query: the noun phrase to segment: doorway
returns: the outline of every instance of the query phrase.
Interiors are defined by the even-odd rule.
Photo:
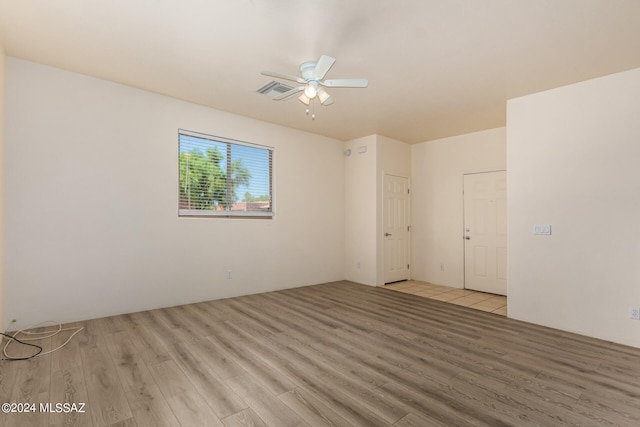
[[[464,275],[465,288],[500,295],[507,295],[507,222],[506,199],[506,171],[464,174]]]
[[[409,237],[410,233],[409,220],[409,189],[408,178],[393,175],[385,174],[383,178],[383,202],[384,264],[384,283],[391,283],[409,279]]]

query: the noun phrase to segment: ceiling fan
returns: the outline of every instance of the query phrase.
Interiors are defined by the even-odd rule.
[[[324,80],[326,75],[335,62],[335,58],[323,54],[318,61],[313,61],[305,62],[300,65],[300,71],[301,77],[269,71],[264,71],[260,74],[268,76],[297,82],[301,85],[291,89],[273,98],[275,100],[283,100],[302,92],[298,99],[304,104],[309,105],[311,101],[317,97],[322,105],[331,105],[334,101],[324,88],[327,87],[346,88],[363,88],[368,86],[368,79],[334,79]]]

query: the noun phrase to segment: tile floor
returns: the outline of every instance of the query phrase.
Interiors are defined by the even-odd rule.
[[[507,316],[507,296],[497,295],[469,290],[455,288],[417,281],[411,280],[384,285],[384,288],[416,295],[476,309],[504,316]]]

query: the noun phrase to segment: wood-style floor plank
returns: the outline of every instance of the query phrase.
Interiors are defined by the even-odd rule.
[[[51,354],[52,363],[50,368],[54,371],[68,369],[72,366],[81,366],[82,362],[79,341],[78,339],[71,339],[67,344]],[[61,325],[62,329],[73,328],[75,329],[64,330],[52,337],[51,342],[52,348],[57,348],[63,345],[71,336],[75,332],[76,328],[83,327],[79,322],[72,323]]]
[[[303,419],[313,426],[345,426],[349,423],[331,408],[323,403],[312,394],[303,389],[295,389],[277,396],[279,399],[295,412]]]
[[[12,402],[12,394],[16,380],[20,371],[18,361],[0,361],[0,404]],[[0,411],[0,425],[3,426],[7,425],[8,412]],[[0,340],[0,344],[3,350],[9,339]],[[2,357],[4,360],[4,353]]]
[[[155,382],[152,384],[147,384],[129,389],[125,391],[126,396],[133,415],[136,422],[137,427],[180,427],[181,425]]]
[[[156,336],[165,346],[166,350],[191,383],[200,394],[207,397],[206,401],[219,418],[224,418],[246,408],[246,404],[229,388],[223,380],[200,359],[194,348],[194,342],[206,341],[206,337],[201,337],[194,341],[195,336],[185,321],[176,319],[170,315],[166,317],[161,316],[165,311],[154,310],[152,314],[153,322],[151,327]],[[174,329],[168,325],[173,323]]]
[[[81,412],[73,412],[51,413],[49,416],[49,426],[62,427],[90,427],[94,426],[88,404],[88,394],[86,388],[82,366],[81,364],[64,364],[63,368],[52,373],[50,394],[48,402],[54,404],[61,403],[71,405],[76,405]],[[74,356],[71,360],[75,360]]]
[[[275,397],[265,388],[260,384],[256,383],[254,379],[247,375],[242,375],[226,380],[232,388],[237,393],[248,403],[251,408],[267,425],[274,426],[288,427],[309,426],[309,424],[302,419],[296,413]]]
[[[116,367],[109,353],[106,339],[101,334],[91,336],[93,345],[82,349],[83,372],[89,399],[87,403],[95,427],[105,427],[117,422],[129,419],[132,415],[125,394],[123,386],[119,379]]]
[[[10,362],[6,361],[2,363],[13,363],[17,369],[13,390],[11,396],[7,402],[32,404],[36,402],[36,410],[32,409],[28,412],[18,413],[14,412],[7,414],[4,426],[9,427],[36,427],[48,425],[49,414],[40,412],[38,402],[47,402],[51,380],[51,354],[27,360]],[[27,357],[35,353],[33,347],[20,346],[13,342],[9,348],[8,355],[15,357]],[[43,354],[51,350],[51,338],[36,342],[42,349]],[[31,338],[20,335],[17,338]]]
[[[0,361],[0,398],[4,402],[87,402],[85,414],[0,414],[1,426],[173,427],[212,426],[399,426],[640,426],[640,350],[421,297],[343,281],[242,297],[218,300],[72,323],[85,328],[62,350],[29,361]],[[42,342],[46,350],[62,344],[68,335],[59,334]],[[33,350],[25,347],[12,347],[25,355]]]
[[[199,394],[187,377],[173,360],[170,360],[165,362],[149,367],[150,371],[172,411],[183,426],[194,426],[221,427],[224,425],[207,404],[205,397]]]
[[[251,408],[247,408],[222,420],[226,427],[269,427]]]

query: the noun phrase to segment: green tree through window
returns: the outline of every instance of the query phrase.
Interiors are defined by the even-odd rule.
[[[185,131],[179,131],[179,212],[181,216],[272,216],[272,159],[273,153],[271,148],[217,138]],[[242,199],[238,198],[240,194],[244,195]]]

